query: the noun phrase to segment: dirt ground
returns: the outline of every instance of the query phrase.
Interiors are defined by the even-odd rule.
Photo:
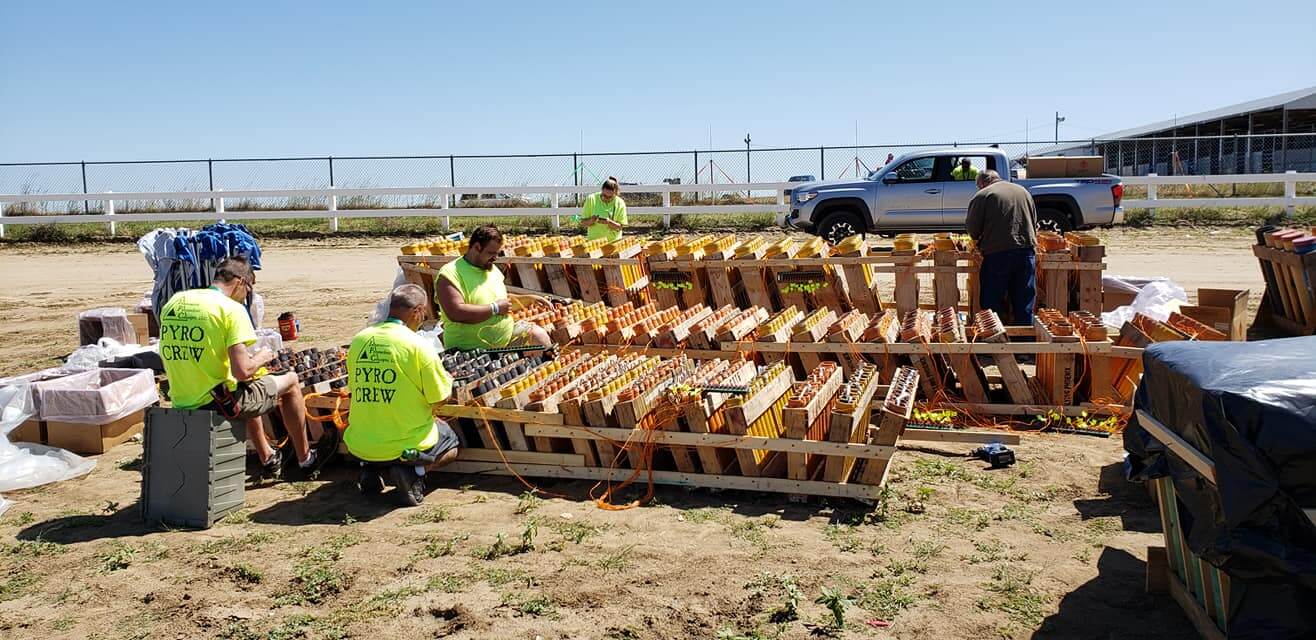
[[[601,510],[589,498],[591,483],[543,481],[541,498],[513,479],[441,474],[424,507],[405,509],[357,497],[347,468],[332,468],[316,480],[248,488],[246,509],[208,531],[169,531],[146,527],[137,519],[140,445],[128,443],[103,456],[89,477],[5,496],[16,503],[0,520],[0,637],[135,638],[322,638],[371,637],[543,638],[689,638],[922,637],[1193,638],[1188,621],[1168,596],[1147,596],[1143,585],[1146,547],[1160,544],[1159,521],[1144,489],[1122,481],[1120,440],[1030,433],[1017,448],[1020,465],[994,472],[965,456],[965,447],[903,448],[896,458],[887,499],[874,508],[850,502],[789,503],[780,496],[661,487],[650,505],[625,511]],[[150,274],[131,244],[64,247],[11,245],[0,249],[0,376],[51,366],[76,345],[76,312],[99,305],[130,306],[149,287]],[[398,240],[348,240],[268,242],[259,283],[271,319],[282,310],[295,310],[311,343],[346,343],[393,280]],[[1252,289],[1254,310],[1263,285],[1244,230],[1159,230],[1108,233],[1109,274],[1169,276],[1192,293],[1200,286]],[[827,605],[815,602],[824,592],[850,599],[839,632]]]

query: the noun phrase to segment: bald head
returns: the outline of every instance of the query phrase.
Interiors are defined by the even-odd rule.
[[[980,173],[977,178],[977,187],[981,189],[1001,180],[1000,175],[994,170],[988,169]]]
[[[417,313],[418,310],[422,310],[428,300],[424,289],[418,285],[412,284],[404,284],[393,289],[389,298],[389,316],[398,319],[411,326],[414,318],[415,324],[419,327],[419,317],[423,317],[423,313]]]

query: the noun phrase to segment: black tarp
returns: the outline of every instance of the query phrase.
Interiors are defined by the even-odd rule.
[[[1171,342],[1152,345],[1143,353],[1144,374],[1135,398],[1135,407],[1148,413],[1214,462],[1217,482],[1213,485],[1137,425],[1136,414],[1124,434],[1130,480],[1138,481],[1170,475],[1178,494],[1185,539],[1193,551],[1231,576],[1228,635],[1232,638],[1316,638],[1316,528],[1303,510],[1316,508],[1316,336],[1256,342]]]

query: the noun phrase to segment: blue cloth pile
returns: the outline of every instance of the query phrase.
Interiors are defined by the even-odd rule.
[[[138,240],[137,245],[155,275],[151,297],[153,309],[159,310],[176,292],[210,286],[213,280],[215,269],[223,259],[236,256],[248,259],[255,271],[261,268],[261,250],[254,236],[242,225],[222,221],[205,226],[199,231],[183,228],[162,228],[151,231]],[[250,296],[247,305],[249,313],[253,311]]]

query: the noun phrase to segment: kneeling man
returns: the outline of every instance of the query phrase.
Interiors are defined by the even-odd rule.
[[[350,454],[366,462],[414,461],[431,469],[450,463],[457,458],[459,441],[455,432],[442,420],[435,417],[434,410],[451,395],[453,381],[432,346],[415,332],[423,320],[428,299],[424,289],[414,284],[398,286],[390,294],[388,319],[363,330],[353,338],[348,354],[351,396],[349,423],[344,439]],[[362,490],[369,492],[382,490],[382,478],[366,472],[362,477]],[[413,483],[409,478],[393,478],[400,489]],[[394,473],[412,473],[410,468],[401,465],[392,467]]]

